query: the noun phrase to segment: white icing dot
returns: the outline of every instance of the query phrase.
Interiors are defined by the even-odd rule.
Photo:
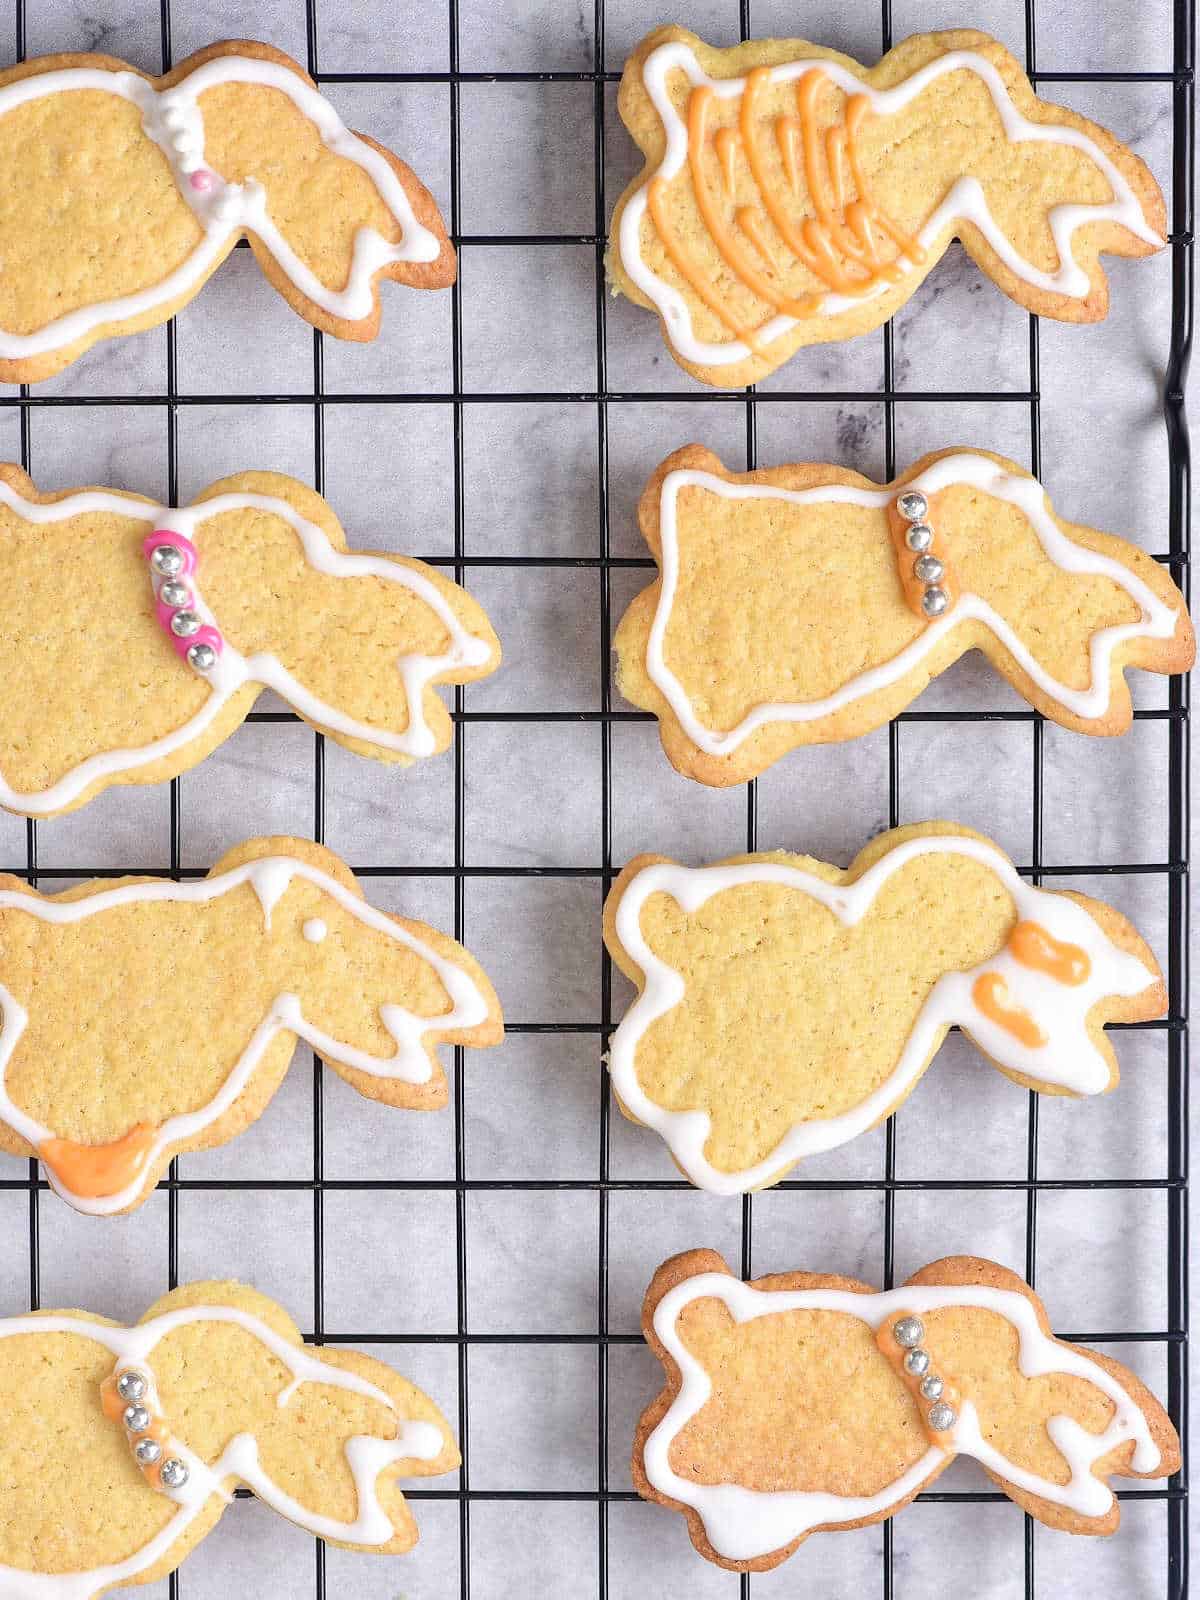
[[[313,918],[305,922],[302,930],[304,938],[311,943],[320,943],[327,935],[327,925],[321,918]]]

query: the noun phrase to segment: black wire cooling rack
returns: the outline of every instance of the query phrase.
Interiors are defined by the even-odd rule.
[[[636,394],[609,389],[606,358],[605,94],[620,74],[605,69],[605,0],[595,0],[592,71],[481,72],[460,70],[459,0],[449,0],[449,60],[446,72],[320,71],[316,0],[306,0],[307,69],[322,84],[445,84],[449,91],[450,230],[464,260],[474,247],[541,244],[591,246],[595,253],[595,386],[585,391],[478,394],[464,390],[461,279],[452,292],[452,389],[444,394],[335,394],[325,389],[323,334],[313,332],[311,393],[188,395],[177,388],[175,323],[168,326],[162,391],[125,395],[0,394],[0,406],[19,409],[22,465],[30,471],[30,416],[42,407],[149,406],[165,410],[168,500],[178,503],[178,410],[191,404],[292,406],[310,410],[314,429],[313,485],[325,488],[325,403],[437,404],[452,410],[455,558],[445,561],[461,583],[471,567],[571,567],[599,569],[602,647],[599,711],[544,713],[466,711],[462,688],[455,690],[455,724],[588,722],[600,725],[602,790],[602,861],[573,867],[468,866],[464,858],[464,741],[454,741],[454,863],[443,867],[351,862],[360,877],[451,877],[454,885],[454,933],[464,940],[464,886],[469,877],[583,877],[609,885],[613,877],[611,729],[615,723],[649,719],[612,703],[608,662],[612,626],[611,573],[652,562],[611,555],[607,473],[609,408],[636,401],[722,401],[744,409],[746,467],[757,466],[757,407],[768,402],[842,399],[883,403],[886,478],[896,471],[896,405],[1003,400],[1028,407],[1030,468],[1041,472],[1039,325],[1028,318],[1028,384],[1024,391],[923,393],[895,388],[892,325],[883,329],[883,387],[840,395],[796,390],[716,394],[693,387]],[[599,1057],[612,1027],[612,973],[604,956],[599,1023],[515,1021],[510,1033],[592,1034],[596,1040],[596,1177],[588,1180],[468,1180],[464,1160],[464,1074],[457,1050],[454,1077],[455,1175],[452,1180],[327,1180],[323,1172],[322,1064],[314,1062],[312,1174],[279,1180],[180,1178],[173,1163],[167,1178],[169,1283],[177,1284],[180,1191],[229,1189],[296,1190],[312,1194],[314,1242],[311,1341],[384,1344],[451,1342],[458,1347],[458,1432],[463,1460],[458,1489],[413,1489],[410,1499],[456,1501],[459,1514],[459,1577],[447,1590],[470,1600],[471,1507],[482,1500],[591,1502],[596,1512],[595,1582],[545,1600],[609,1600],[608,1507],[636,1495],[610,1488],[609,1350],[638,1343],[640,1336],[609,1331],[608,1206],[612,1192],[686,1190],[684,1181],[622,1181],[609,1175],[610,1092]],[[1120,1490],[1119,1499],[1166,1502],[1161,1592],[1173,1600],[1187,1595],[1187,1097],[1189,733],[1187,681],[1173,678],[1167,708],[1136,711],[1136,718],[1167,723],[1168,853],[1165,862],[1053,863],[1053,876],[1152,873],[1165,898],[1169,927],[1167,1019],[1134,1027],[1165,1029],[1168,1077],[1167,1171],[1165,1178],[1039,1178],[1037,1095],[1028,1094],[1025,1178],[997,1180],[897,1179],[894,1119],[887,1124],[882,1173],[871,1181],[785,1181],[784,1190],[869,1191],[883,1197],[882,1281],[893,1284],[896,1194],[908,1190],[1014,1190],[1025,1194],[1025,1276],[1036,1282],[1039,1195],[1048,1190],[1159,1190],[1167,1202],[1167,1326],[1164,1330],[1114,1329],[1067,1337],[1165,1346],[1168,1407],[1184,1441],[1184,1469],[1165,1486]],[[464,545],[464,406],[549,401],[594,409],[599,483],[597,555],[563,558],[466,555]],[[460,84],[585,82],[593,86],[595,230],[587,234],[463,235],[461,220]],[[598,1325],[592,1334],[477,1334],[468,1327],[466,1198],[473,1190],[588,1190],[598,1194]],[[324,1300],[324,1197],[335,1189],[453,1191],[456,1205],[457,1328],[453,1334],[341,1334]],[[484,1342],[529,1346],[581,1343],[597,1348],[598,1459],[594,1491],[472,1489],[468,1348]],[[1073,82],[1170,84],[1173,102],[1171,199],[1172,315],[1163,404],[1169,459],[1169,549],[1158,555],[1186,593],[1189,588],[1190,460],[1184,395],[1193,316],[1194,0],[1172,0],[1173,59],[1170,71],[1038,72],[1036,0],[1025,0],[1025,65],[1035,85]],[[1032,834],[1026,876],[1042,878],[1043,719],[1033,711],[917,711],[896,718],[889,731],[889,826],[899,824],[899,746],[904,723],[1006,721],[1032,725]],[[38,867],[39,823],[28,821],[26,860],[8,868],[31,882],[145,871],[186,879],[203,873],[181,865],[180,782],[170,783],[169,861],[108,867]],[[31,1160],[27,1177],[0,1180],[0,1189],[28,1191],[29,1304],[40,1305],[39,1201],[47,1186]],[[312,834],[324,838],[325,741],[314,734]],[[896,1592],[891,1521],[882,1524],[881,1592],[886,1600]],[[752,1195],[741,1201],[741,1273],[752,1276]],[[1024,1517],[1024,1595],[1033,1600],[1036,1590],[1033,1522]],[[758,847],[758,797],[753,781],[746,789],[745,847]],[[920,1501],[985,1503],[1005,1497],[984,1492],[925,1492]],[[170,0],[159,0],[163,71],[172,65]],[[26,58],[26,0],[15,0],[16,53]],[[325,1548],[317,1542],[312,1593],[326,1596]],[[881,0],[881,50],[892,45],[892,0]],[[169,1579],[171,1599],[188,1593],[187,1567]],[[295,722],[290,712],[258,712],[251,722]],[[741,0],[740,33],[751,38],[751,0]],[[226,33],[238,33],[248,19],[231,13]],[[755,1593],[755,1579],[742,1575],[741,1596]],[[648,316],[643,337],[659,338]]]

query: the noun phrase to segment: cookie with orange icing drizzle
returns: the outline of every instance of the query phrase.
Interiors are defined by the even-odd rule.
[[[889,721],[967,650],[978,649],[1032,706],[1066,728],[1101,735],[1124,733],[1133,715],[1125,668],[1176,674],[1192,666],[1196,644],[1185,601],[1166,568],[1126,540],[1060,518],[1037,479],[1000,455],[968,448],[934,452],[885,486],[837,466],[801,463],[734,474],[705,447],[689,444],[658,467],[641,498],[638,521],[661,574],[629,607],[615,634],[618,685],[627,699],[658,716],[663,747],[677,770],[714,787],[745,782],[796,746],[854,738]]]
[[[685,1515],[694,1546],[724,1569],[761,1572],[779,1565],[814,1532],[859,1528],[889,1518],[935,1481],[958,1454],[974,1458],[1005,1495],[1048,1527],[1083,1534],[1111,1534],[1120,1522],[1110,1477],[1164,1478],[1180,1469],[1180,1441],[1167,1412],[1135,1374],[1106,1355],[1055,1338],[1042,1301],[1016,1273],[982,1258],[959,1256],[936,1261],[888,1292],[841,1276],[791,1271],[744,1284],[715,1251],[700,1248],[672,1257],[659,1268],[646,1293],[642,1318],[643,1335],[664,1369],[667,1384],[639,1419],[631,1469],[640,1496]]]
[[[363,1096],[393,1107],[429,1111],[445,1105],[449,1093],[438,1045],[487,1046],[503,1037],[499,1002],[483,970],[464,948],[442,932],[369,906],[354,875],[334,853],[308,840],[281,837],[253,839],[229,852],[206,877],[185,882],[131,878],[88,883],[45,897],[15,878],[0,874],[0,1151],[39,1158],[54,1189],[77,1210],[107,1216],[141,1205],[174,1155],[226,1143],[264,1112],[302,1039]]]
[[[802,1158],[839,1147],[897,1111],[928,1069],[950,1027],[958,1025],[1007,1078],[1043,1093],[1086,1096],[1114,1089],[1119,1069],[1105,1024],[1150,1020],[1166,1010],[1166,990],[1152,952],[1124,916],[1101,901],[1031,885],[992,841],[949,822],[897,828],[874,839],[845,872],[814,859],[776,850],[690,868],[656,855],[640,855],[623,868],[604,910],[604,938],[613,959],[640,992],[613,1034],[607,1061],[621,1111],[661,1135],[676,1165],[693,1184],[715,1194],[740,1194],[778,1182]]]
[[[445,1474],[460,1465],[454,1436],[435,1402],[382,1361],[348,1348],[307,1349],[293,1320],[270,1298],[236,1282],[197,1282],[171,1291],[130,1328],[76,1309],[0,1318],[0,1389],[8,1422],[0,1446],[0,1600],[87,1600],[166,1577],[219,1521],[239,1484],[302,1530],[341,1548],[394,1556],[412,1549],[418,1528],[398,1480]]]
[[[987,34],[964,30],[913,36],[868,70],[842,55],[799,40],[752,41],[728,50],[713,49],[685,29],[668,25],[643,39],[626,65],[619,94],[620,115],[646,157],[646,167],[617,204],[608,259],[611,282],[635,302],[658,312],[669,350],[682,367],[705,382],[732,388],[763,379],[801,346],[849,337],[881,325],[910,297],[956,236],[1000,289],[1034,312],[1068,321],[1097,321],[1107,312],[1107,284],[1098,255],[1146,256],[1165,245],[1165,207],[1157,184],[1145,165],[1109,132],[1073,112],[1038,100],[1015,58]]]

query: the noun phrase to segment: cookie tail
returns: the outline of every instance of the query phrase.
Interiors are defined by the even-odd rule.
[[[435,200],[409,167],[382,144],[345,126],[335,109],[297,65],[263,46],[244,43],[201,54],[167,97],[163,115],[184,123],[179,133],[163,132],[189,202],[209,227],[245,233],[267,277],[293,306],[315,325],[346,339],[374,338],[381,318],[376,283],[385,276],[415,287],[441,288],[455,279],[455,255]]]
[[[448,748],[452,732],[451,719],[434,685],[472,681],[493,672],[500,660],[500,646],[483,610],[458,585],[418,561],[349,555],[339,558],[337,575],[307,566],[299,572],[295,591],[286,596],[266,585],[262,616],[278,671],[265,665],[259,677],[275,676],[270,685],[306,719],[354,752],[403,765]],[[299,604],[308,620],[303,639],[295,637],[295,605]]]

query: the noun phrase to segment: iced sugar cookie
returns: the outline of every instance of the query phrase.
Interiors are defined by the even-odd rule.
[[[400,1554],[417,1544],[417,1524],[396,1480],[445,1474],[461,1460],[449,1426],[433,1401],[384,1363],[348,1348],[306,1348],[288,1313],[266,1296],[238,1282],[198,1282],[166,1294],[132,1328],[74,1309],[0,1319],[0,1386],[7,1420],[0,1453],[0,1590],[7,1600],[95,1600],[114,1589],[153,1582],[171,1572],[220,1519],[236,1486],[244,1483],[266,1505],[307,1531],[343,1549]]]
[[[1123,733],[1133,716],[1124,668],[1181,673],[1193,664],[1196,642],[1184,599],[1165,568],[1127,541],[1060,518],[1038,481],[1002,456],[956,448],[928,455],[888,486],[831,465],[793,464],[737,475],[701,445],[675,451],[657,468],[640,501],[639,521],[661,576],[635,599],[615,634],[619,687],[632,703],[656,713],[666,754],[679,771],[713,786],[745,782],[794,746],[853,738],[889,721],[965,651],[978,648],[1036,709],[1067,728],[1097,734]]]
[[[1117,1061],[1103,1025],[1154,1018],[1167,1010],[1166,988],[1150,949],[1120,912],[1086,896],[1034,888],[991,841],[958,825],[934,822],[899,828],[876,837],[846,870],[782,851],[742,856],[698,869],[646,854],[627,864],[607,896],[603,932],[610,954],[640,993],[612,1036],[608,1060],[615,1094],[625,1115],[658,1131],[690,1182],[717,1194],[741,1193],[777,1182],[798,1159],[840,1146],[894,1113],[915,1087],[954,1023],[1007,1078],[1039,1092],[1080,1096],[1105,1093],[1118,1083]]]
[[[645,1337],[665,1369],[667,1386],[641,1417],[633,1450],[633,1480],[642,1497],[684,1512],[695,1548],[722,1568],[760,1572],[777,1566],[813,1532],[861,1527],[890,1517],[939,1476],[958,1454],[973,1457],[1000,1489],[1022,1509],[1053,1529],[1104,1535],[1118,1528],[1119,1509],[1109,1477],[1160,1478],[1179,1471],[1180,1443],[1166,1411],[1135,1375],[1110,1357],[1054,1338],[1041,1300],[1015,1273],[979,1257],[951,1257],[922,1268],[904,1286],[884,1293],[849,1278],[794,1271],[742,1284],[713,1250],[693,1250],[669,1259],[657,1272],[646,1295],[642,1323]]]
[[[669,351],[683,368],[706,383],[733,388],[762,380],[802,346],[850,337],[882,325],[912,295],[955,237],[1004,292],[1031,311],[1066,321],[1090,323],[1106,316],[1108,293],[1100,253],[1142,257],[1164,247],[1166,224],[1162,194],[1146,166],[1106,130],[1065,108],[1039,101],[1018,62],[989,35],[969,30],[915,35],[893,49],[873,69],[803,40],[761,40],[720,51],[679,26],[651,32],[627,62],[617,100],[623,121],[647,159],[645,168],[620,199],[614,216],[608,262],[613,287],[658,314]]]
[[[183,882],[138,878],[95,881],[46,897],[9,875],[0,875],[0,1150],[39,1157],[56,1192],[80,1211],[108,1215],[141,1205],[174,1155],[226,1143],[262,1114],[286,1072],[300,1038],[362,1095],[394,1107],[429,1111],[447,1103],[447,1084],[437,1045],[493,1045],[503,1036],[499,1002],[479,963],[453,939],[423,924],[377,910],[366,902],[354,875],[332,852],[307,840],[279,837],[254,839],[231,850],[204,879]]]
[[[454,581],[418,560],[348,550],[342,527],[321,495],[281,473],[244,472],[216,482],[186,509],[164,507],[136,495],[97,489],[42,495],[19,467],[0,465],[0,592],[21,602],[5,605],[0,626],[0,674],[7,686],[0,710],[0,805],[42,817],[72,810],[111,784],[162,782],[192,767],[239,727],[263,688],[273,689],[307,721],[354,752],[403,766],[447,748],[453,725],[434,685],[475,681],[497,668],[501,648],[483,610]]]
[[[352,133],[297,62],[267,44],[239,41],[212,44],[157,80],[108,55],[68,54],[35,58],[0,75],[0,382],[37,381],[56,373],[102,339],[155,327],[186,306],[241,238],[246,237],[265,275],[310,324],[346,340],[372,340],[380,324],[379,281],[388,278],[418,288],[441,288],[454,281],[455,256],[433,197],[405,163],[369,136]]]

